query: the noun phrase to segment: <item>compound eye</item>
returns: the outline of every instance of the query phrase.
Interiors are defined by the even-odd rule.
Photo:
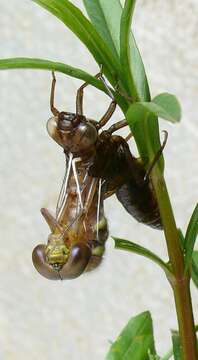
[[[88,264],[91,257],[91,250],[89,246],[83,243],[77,243],[72,247],[71,252],[68,261],[62,268],[60,271],[61,278],[64,279],[73,279],[79,277],[85,270]]]
[[[72,127],[72,122],[74,119],[76,115],[72,113],[62,112],[60,112],[58,116],[58,129],[61,130],[70,130]]]
[[[44,245],[40,244],[34,248],[32,255],[32,259],[34,266],[39,273],[44,277],[51,280],[59,280],[61,279],[58,271],[57,271],[50,266],[46,261],[46,255],[45,253],[46,249],[46,245]]]

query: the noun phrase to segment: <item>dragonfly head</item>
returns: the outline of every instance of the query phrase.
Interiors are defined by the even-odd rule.
[[[72,245],[69,250],[63,242],[58,244],[54,239],[46,245],[41,244],[35,247],[33,251],[32,256],[33,263],[37,271],[43,276],[48,279],[53,280],[57,280],[72,279],[77,277],[81,275],[84,271],[88,264],[91,257],[91,248],[87,244],[83,243],[77,243]]]
[[[73,113],[65,112],[60,112],[58,115],[49,119],[47,125],[47,129],[50,136],[57,142],[67,151],[77,155],[81,155],[88,152],[92,151],[98,137],[98,133],[96,127],[92,121],[88,120],[85,116]]]

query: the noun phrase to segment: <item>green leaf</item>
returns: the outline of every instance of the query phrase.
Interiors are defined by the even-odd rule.
[[[175,330],[172,330],[172,339],[173,347],[165,356],[161,357],[161,360],[169,360],[174,354],[174,359],[177,360],[181,360],[183,359],[182,354],[182,349],[179,334],[179,332]],[[195,332],[197,332],[198,331],[198,327],[196,324],[195,328]]]
[[[85,81],[91,84],[102,91],[104,88],[102,83],[94,77],[86,72],[82,70],[60,62],[56,62],[48,60],[43,59],[29,58],[12,58],[8,59],[0,59],[0,70],[13,69],[35,69],[52,70],[63,73],[72,77],[74,77]]]
[[[176,331],[172,331],[172,337],[173,349],[174,359],[177,360],[182,360],[182,352],[180,340],[179,335],[180,334]]]
[[[159,133],[159,129],[158,118],[154,115],[152,113],[146,112],[144,108],[140,106],[136,106],[135,104],[130,106],[130,107],[126,114],[126,118],[136,142],[139,153],[143,161],[144,165],[148,168],[154,157],[161,147]],[[163,172],[164,165],[163,154],[159,160],[157,164],[160,168]]]
[[[180,246],[182,250],[183,253],[185,250],[184,246],[185,242],[185,239],[182,232],[180,228],[178,228],[178,232],[180,244]]]
[[[164,356],[159,359],[161,360],[170,360],[168,359],[172,358],[173,353],[173,349],[169,350],[166,354],[165,356],[164,354]]]
[[[150,101],[151,97],[150,96],[150,92],[147,77],[145,71],[144,65],[142,60],[141,55],[139,50],[135,39],[133,35],[131,33],[130,40],[130,48],[131,56],[130,54],[131,64],[131,70],[133,78],[133,81],[136,87],[136,89],[139,99],[139,101]]]
[[[132,252],[145,257],[151,260],[159,265],[165,272],[169,272],[169,269],[165,262],[159,257],[155,254],[149,250],[137,244],[130,241],[124,240],[119,238],[113,237],[113,238],[115,242],[115,248],[118,249]]]
[[[179,102],[175,95],[167,93],[162,93],[155,97],[152,101],[155,104],[159,107],[159,113],[155,113],[156,115],[173,123],[178,122],[181,120],[181,115],[182,115],[181,111],[181,107]]]
[[[148,353],[149,359],[150,360],[160,360],[160,356],[159,356],[156,354],[151,354],[150,350]]]
[[[0,59],[0,70],[15,69],[36,69],[49,70],[53,70],[57,72],[60,72],[69,76],[74,77],[89,83],[96,88],[108,94],[107,90],[101,81],[96,79],[95,77],[84,71],[78,68],[73,67],[60,62],[56,62],[44,59],[24,58],[11,58],[9,59]],[[123,110],[127,106],[125,101],[120,95],[114,94],[117,102]]]
[[[115,44],[117,40],[115,34],[120,30],[117,28],[118,22],[120,19],[120,5],[117,0],[112,2],[113,1],[99,0],[83,0],[84,5],[91,21],[97,31],[104,40],[110,49],[114,57],[119,61],[119,51],[117,51],[119,44]]]
[[[112,57],[112,55],[105,43],[88,19],[84,16],[82,12],[68,0],[32,0],[41,6],[57,17],[59,19],[82,41],[89,50],[95,59],[98,64],[103,64],[103,69],[110,82],[115,84],[116,82],[115,74],[116,74],[119,68],[119,63],[115,61]]]
[[[157,96],[150,102],[138,102],[130,106],[127,112],[126,117],[132,132],[135,138],[140,155],[147,165],[149,165],[148,159],[151,162],[153,158],[159,149],[160,148],[159,129],[157,118],[160,117],[167,120],[171,122],[176,122],[180,120],[181,114],[181,109],[179,103],[174,95],[164,93]],[[159,161],[158,165],[163,172],[163,155]]]
[[[132,360],[130,359],[139,360],[149,360],[149,352],[155,354],[154,342],[153,333],[153,329],[151,316],[149,312],[144,312],[135,317],[131,318],[131,319],[111,347],[109,352],[107,355],[106,360]]]
[[[198,251],[193,251],[192,260],[192,267],[191,271],[192,279],[196,287],[198,288]]]
[[[197,204],[194,210],[190,220],[189,223],[186,233],[185,240],[185,254],[186,252],[185,261],[185,272],[188,269],[191,262],[193,251],[193,249],[195,244],[196,238],[198,234],[198,204]]]
[[[193,251],[191,262],[191,276],[194,283],[197,288],[198,288],[198,251]],[[183,235],[181,230],[179,228],[178,230],[179,238],[181,247],[183,252],[185,251],[185,239]]]
[[[83,0],[88,14],[93,24],[98,32],[112,51],[120,56],[120,27],[122,12],[122,7],[119,0],[113,0],[109,1],[105,0]],[[140,101],[150,101],[150,94],[149,90],[148,83],[142,59],[132,32],[130,32],[129,37],[130,57],[131,65],[131,71],[136,92]],[[123,83],[123,79],[121,79]]]
[[[167,93],[162,93],[154,98],[151,102],[138,102],[134,104],[131,105],[128,111],[130,113],[132,120],[130,121],[134,124],[136,122],[142,121],[142,117],[143,119],[147,113],[151,113],[156,116],[169,121],[170,122],[174,123],[180,121],[181,117],[181,108],[179,103],[175,96]]]
[[[135,5],[135,0],[126,0],[125,3],[124,8],[122,12],[120,28],[120,58],[122,69],[123,76],[128,87],[130,96],[132,97],[133,102],[139,101],[138,96],[134,82],[133,75],[131,69],[130,46],[129,42],[131,25],[132,17]]]

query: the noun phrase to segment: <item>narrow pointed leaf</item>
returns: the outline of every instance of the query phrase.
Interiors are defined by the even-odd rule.
[[[108,94],[107,89],[100,80],[98,80],[93,76],[83,70],[65,64],[60,62],[51,61],[46,59],[30,58],[10,58],[8,59],[0,59],[0,70],[17,69],[36,69],[49,70],[53,70],[84,81],[88,83],[98,89]],[[123,110],[126,109],[127,104],[123,98],[119,94],[114,93],[117,102]]]
[[[131,64],[131,69],[134,83],[136,87],[136,90],[138,95],[139,101],[150,101],[151,97],[147,78],[144,66],[139,49],[136,42],[135,38],[131,33],[130,38],[130,50],[131,56],[130,54]]]
[[[179,332],[175,330],[172,330],[172,337],[173,349],[172,351],[174,356],[174,360],[183,360],[182,352],[182,348],[180,339]],[[164,357],[160,360],[167,360],[170,358],[168,357]],[[197,332],[198,330],[198,326],[195,326],[195,332]],[[197,345],[198,347],[198,344]]]
[[[155,254],[149,250],[137,244],[130,241],[114,237],[113,238],[115,242],[115,248],[118,249],[132,252],[145,257],[151,260],[156,263],[161,267],[162,267],[165,272],[168,272],[169,270],[165,262],[159,257]]]
[[[159,359],[161,360],[170,360],[168,359],[172,358],[173,353],[173,349],[169,350],[166,354],[165,356],[164,354],[164,356]]]
[[[92,23],[100,35],[104,40],[110,49],[114,57],[119,61],[119,51],[117,51],[119,44],[115,45],[114,41],[116,42],[117,40],[115,36],[116,32],[120,30],[117,27],[117,22],[120,21],[120,5],[117,0],[112,2],[113,1],[99,0],[83,0],[83,2],[89,17]]]
[[[185,244],[185,239],[182,232],[180,228],[178,228],[178,232],[180,244],[180,246],[183,252],[185,251],[185,246],[184,248]]]
[[[198,204],[197,204],[194,210],[192,215],[186,232],[185,241],[185,246],[184,244],[186,256],[185,257],[185,270],[187,270],[188,269],[191,262],[193,251],[195,243],[198,233]]]
[[[138,360],[149,360],[149,351],[151,354],[155,354],[154,340],[153,333],[153,328],[151,316],[149,312],[144,312],[137,316],[132,318],[131,319],[111,347],[109,352],[107,355],[106,360],[129,360],[133,359]]]
[[[149,360],[160,360],[160,356],[154,354],[154,355],[150,353],[150,350],[148,354],[149,356]]]
[[[172,338],[173,348],[174,360],[182,360],[182,352],[180,340],[179,335],[180,334],[176,331],[172,331]]]
[[[0,59],[0,70],[13,69],[33,69],[52,70],[63,73],[72,77],[74,77],[85,81],[102,90],[104,88],[103,87],[102,83],[93,76],[86,72],[78,68],[75,68],[69,65],[64,64],[64,63],[52,61],[44,59],[32,58],[12,58],[8,59]]]
[[[194,283],[198,290],[198,251],[193,251],[192,260],[192,279]]]
[[[97,32],[94,27],[90,22],[77,7],[73,5],[70,1],[66,0],[32,0],[41,6],[57,17],[60,20],[82,41],[89,50],[94,57],[98,64],[103,64],[104,72],[110,81],[116,81],[113,77],[119,68],[119,64],[112,58],[111,53],[101,37]]]
[[[139,100],[136,87],[134,81],[131,67],[130,46],[129,41],[130,37],[131,25],[132,17],[135,5],[135,0],[126,0],[125,3],[122,13],[121,19],[120,30],[120,58],[122,69],[123,76],[128,87],[130,96],[132,97],[133,102],[135,102]]]
[[[88,15],[98,32],[111,49],[115,49],[120,58],[120,27],[122,12],[123,9],[119,0],[113,0],[109,1],[105,0],[84,0],[84,4],[86,8]],[[130,58],[131,64],[131,71],[136,92],[140,101],[150,101],[150,94],[149,90],[148,83],[142,59],[132,32],[130,32],[129,37]]]
[[[136,142],[139,153],[144,164],[146,168],[148,168],[154,157],[156,153],[157,153],[161,146],[159,132],[159,125],[157,116],[152,113],[146,111],[142,106],[137,105],[135,104],[130,106],[130,107],[126,114],[126,118]],[[160,158],[156,165],[159,166],[161,171],[163,172],[164,166],[164,160],[162,154]]]
[[[193,251],[191,262],[191,276],[195,286],[198,288],[198,251]],[[183,252],[184,251],[185,253],[185,247],[184,249],[185,243],[185,239],[183,235],[181,230],[179,229],[178,229],[180,244]]]

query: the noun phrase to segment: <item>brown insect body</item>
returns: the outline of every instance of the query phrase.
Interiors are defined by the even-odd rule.
[[[96,151],[92,166],[88,169],[91,176],[100,177],[106,181],[105,198],[115,193],[118,199],[129,213],[138,221],[156,229],[162,229],[161,221],[158,207],[151,181],[149,179],[145,179],[146,172],[144,167],[140,160],[136,158],[132,155],[128,145],[124,138],[120,136],[110,134],[108,131],[104,131],[99,135],[96,147]]]

